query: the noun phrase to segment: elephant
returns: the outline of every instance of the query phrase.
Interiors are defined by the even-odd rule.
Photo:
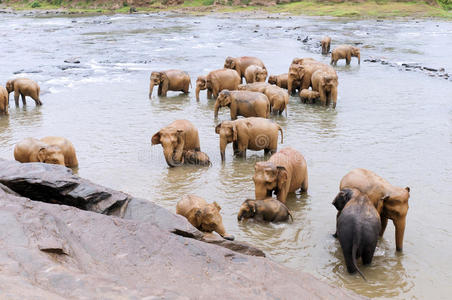
[[[312,90],[319,92],[319,97],[321,104],[327,106],[331,101],[333,104],[333,108],[336,108],[337,98],[338,76],[334,70],[328,70],[320,69],[313,73],[311,78],[312,86]]]
[[[273,84],[279,86],[280,88],[284,88],[287,89],[288,87],[287,83],[288,81],[288,74],[286,73],[278,75],[270,75],[268,79],[268,83],[271,84]]]
[[[233,121],[225,121],[216,126],[215,133],[220,135],[220,155],[223,162],[225,159],[225,150],[228,143],[233,143],[234,154],[239,156],[246,157],[246,150],[248,149],[256,151],[263,150],[265,154],[271,153],[272,154],[277,151],[278,131],[281,131],[281,143],[283,143],[283,132],[281,127],[277,124],[265,118],[253,117],[241,119]]]
[[[302,89],[299,94],[301,102],[304,103],[308,103],[306,102],[313,103],[320,98],[320,94],[319,92],[307,89]]]
[[[14,159],[22,163],[35,162],[41,162],[45,163],[62,165],[70,168],[74,168],[78,167],[78,163],[75,148],[71,142],[65,138],[50,136],[49,137],[45,137],[39,140],[34,138],[27,138],[16,144],[14,151]]]
[[[38,84],[34,81],[30,79],[26,78],[18,78],[10,80],[6,83],[6,89],[8,93],[8,99],[10,93],[14,91],[14,98],[16,106],[20,105],[19,104],[19,96],[21,96],[23,105],[26,105],[26,96],[30,97],[34,100],[36,105],[38,106],[42,105],[39,94],[40,94],[40,88]]]
[[[353,274],[357,271],[366,281],[366,278],[357,266],[356,258],[361,257],[364,265],[371,263],[373,258],[381,228],[381,224],[380,217],[374,205],[367,195],[362,193],[355,189],[344,189],[340,191],[346,193],[349,197],[347,201],[333,203],[341,212],[337,219],[337,235],[342,249],[348,272]]]
[[[321,43],[322,51],[322,55],[327,55],[329,52],[330,51],[331,37],[327,36],[326,36],[322,38]]]
[[[308,178],[307,165],[303,155],[296,150],[290,147],[286,147],[271,156],[269,160],[265,162],[257,162],[255,165],[255,172],[253,179],[255,186],[255,196],[256,200],[259,200],[271,197],[273,192],[275,192],[278,200],[286,204],[287,195],[299,189],[303,191],[307,192],[308,188]]]
[[[183,160],[184,164],[194,165],[209,166],[211,165],[210,159],[206,153],[200,151],[190,150],[186,150],[188,151],[183,151]]]
[[[259,66],[253,65],[251,65],[246,68],[245,73],[245,77],[246,83],[263,82],[265,82],[268,74],[266,69],[263,68]]]
[[[161,144],[163,149],[164,156],[167,163],[170,167],[174,167],[182,165],[184,163],[183,152],[188,150],[201,151],[199,137],[197,128],[188,120],[176,120],[167,126],[161,129],[152,136],[151,143],[153,145]]]
[[[255,92],[264,93],[265,89],[270,85],[269,83],[261,82],[253,82],[255,83],[244,84],[240,84],[237,89],[237,90],[244,91],[250,91]]]
[[[306,58],[294,58],[291,63],[292,64],[298,64],[302,65],[309,62],[318,62],[313,58],[309,58],[310,57]]]
[[[281,115],[284,110],[286,111],[286,118],[287,116],[287,106],[289,102],[289,96],[285,90],[275,85],[270,85],[265,89],[264,93],[267,97],[270,103],[272,113],[275,114],[279,113]]]
[[[340,45],[332,51],[331,56],[331,60],[330,64],[333,65],[337,65],[337,61],[340,59],[346,59],[346,65],[349,65],[351,61],[351,57],[357,57],[358,59],[358,64],[360,64],[360,52],[359,48],[349,45]]]
[[[167,97],[167,90],[174,91],[183,91],[186,95],[189,91],[189,88],[191,84],[191,80],[189,75],[186,71],[174,70],[169,70],[157,72],[155,71],[151,73],[150,80],[149,99],[151,99],[154,85],[158,85],[158,96]]]
[[[211,100],[212,96],[216,99],[219,93],[224,89],[233,90],[237,90],[238,86],[241,81],[240,77],[235,70],[227,69],[220,69],[212,71],[206,76],[199,76],[196,83],[196,98],[199,102],[199,91],[207,89],[207,98]]]
[[[403,251],[403,241],[406,224],[406,218],[409,206],[408,207],[408,202],[410,195],[410,188],[408,187],[403,188],[394,186],[373,172],[365,169],[360,169],[358,168],[351,171],[343,177],[340,183],[340,190],[348,188],[354,188],[367,195],[376,208],[381,218],[381,226],[380,236],[383,235],[387,225],[388,219],[392,219],[395,228],[396,251]]]
[[[293,222],[293,217],[286,205],[279,201],[273,198],[267,198],[263,200],[248,199],[242,203],[237,217],[238,221],[245,219],[253,218],[260,221],[273,222],[282,222],[287,221],[290,217]]]
[[[259,58],[253,57],[244,56],[242,57],[238,57],[234,58],[232,57],[228,57],[225,59],[224,68],[226,68],[236,70],[242,81],[245,75],[245,71],[247,67],[251,65],[255,65],[260,67],[266,70],[266,68],[264,64]]]
[[[218,116],[218,112],[219,108],[227,106],[230,108],[230,112],[231,120],[236,120],[238,115],[245,117],[259,117],[268,118],[270,111],[270,104],[268,98],[264,94],[256,92],[244,91],[235,91],[223,90],[219,95],[216,101],[214,115],[216,119]]]
[[[7,115],[10,113],[8,112],[9,106],[9,99],[7,90],[4,87],[0,86],[0,113],[5,113],[3,114]]]
[[[312,78],[312,74],[316,71],[322,69],[335,71],[331,67],[327,65],[309,58],[306,59],[297,59],[302,63],[296,64],[291,64],[288,75],[288,93],[293,94],[297,89],[300,91],[304,89],[308,89],[312,84],[311,80]],[[294,61],[298,61],[295,58]]]
[[[234,236],[226,233],[222,220],[222,217],[220,213],[221,207],[215,202],[208,204],[203,198],[193,195],[184,195],[181,200],[179,200],[176,206],[176,213],[184,217],[196,228],[204,232],[216,232],[225,239],[230,240],[234,240]]]

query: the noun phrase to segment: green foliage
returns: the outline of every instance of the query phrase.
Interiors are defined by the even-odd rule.
[[[37,1],[33,1],[35,2],[31,3],[31,8],[36,8],[41,7],[41,4]]]
[[[214,0],[202,0],[202,4],[206,6],[212,5],[214,2]]]
[[[123,1],[123,7],[127,7],[128,5],[129,4],[125,1]]]
[[[452,0],[437,0],[440,5],[446,10],[452,10]]]
[[[53,5],[57,6],[61,6],[63,2],[63,0],[51,0],[50,4],[51,3]]]
[[[245,5],[249,5],[250,1],[251,0],[240,0],[241,3]]]

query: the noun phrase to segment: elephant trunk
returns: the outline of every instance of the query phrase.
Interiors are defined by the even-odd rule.
[[[240,221],[244,218],[243,217],[245,210],[244,208],[240,208],[237,218],[239,222]]]
[[[358,64],[360,64],[360,54],[357,55],[358,59]]]
[[[199,97],[200,91],[201,89],[199,85],[197,85],[196,88],[196,100],[199,101]]]
[[[149,91],[149,99],[151,99],[154,86],[153,80],[152,82],[151,80]]]
[[[406,217],[404,217],[402,218],[397,220],[393,220],[394,225],[395,225],[396,245],[396,250],[398,251],[402,251],[403,249],[403,244],[404,234],[406,222]]]
[[[182,163],[182,161],[176,160],[175,157],[174,149],[170,148],[171,149],[164,149],[164,156],[167,163],[170,167],[176,167],[181,165]]]
[[[217,227],[215,231],[221,236],[225,239],[227,240],[231,240],[231,241],[235,239],[236,238],[232,235],[230,235],[225,232],[224,226],[221,222],[221,224],[217,225]]]
[[[216,118],[218,117],[218,113],[220,105],[219,101],[218,100],[215,102],[214,111],[214,117]]]
[[[291,95],[292,93],[292,87],[293,83],[292,79],[289,78],[287,84],[288,90],[288,94]]]
[[[220,136],[220,153],[222,162],[226,161],[225,160],[225,151],[227,144],[226,137],[224,137]]]

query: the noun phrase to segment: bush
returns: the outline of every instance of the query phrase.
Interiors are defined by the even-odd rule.
[[[129,4],[125,1],[123,1],[123,7],[127,7],[128,5]]]
[[[36,8],[41,7],[41,5],[38,1],[34,1],[31,5],[31,8]]]
[[[452,10],[452,0],[438,0],[438,3],[446,10]]]

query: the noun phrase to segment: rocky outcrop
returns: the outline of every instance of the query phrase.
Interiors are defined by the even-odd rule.
[[[0,160],[0,271],[0,283],[1,297],[8,299],[186,299],[292,299],[357,299],[358,297],[343,290],[332,287],[308,274],[298,272],[279,265],[265,258],[241,254],[236,251],[252,251],[252,247],[239,243],[230,242],[234,251],[207,242],[215,242],[216,238],[205,237],[184,219],[155,204],[98,185],[74,175],[64,167],[37,163],[27,164]]]

